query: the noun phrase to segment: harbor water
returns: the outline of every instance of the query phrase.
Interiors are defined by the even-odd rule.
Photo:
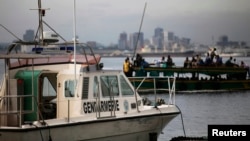
[[[180,108],[182,115],[178,116],[169,123],[163,130],[161,135],[159,136],[158,141],[167,141],[171,140],[171,138],[179,136],[184,136],[184,131],[187,137],[196,137],[207,136],[207,131],[208,125],[212,124],[249,125],[250,123],[250,91],[246,91],[244,92],[240,92],[206,93],[177,93],[175,99],[176,105]],[[122,69],[122,66],[125,59],[124,57],[117,57],[113,58],[111,57],[101,58],[101,62],[104,63],[104,69]],[[173,57],[173,60],[177,66],[182,66],[185,58],[183,57],[179,57],[177,58]],[[250,65],[250,58],[244,57],[236,57],[239,62],[242,60]],[[160,60],[162,57],[154,57],[150,58],[144,58],[150,63],[156,60]],[[0,78],[2,78],[4,70],[3,59],[0,62],[1,67],[0,70]],[[158,96],[161,98],[167,98],[167,95],[161,94]],[[228,58],[224,57],[223,59],[224,63]],[[183,118],[183,123],[181,122]]]
[[[172,137],[184,136],[184,131],[187,137],[196,137],[207,136],[208,125],[216,124],[223,125],[250,125],[250,91],[245,91],[243,92],[232,92],[194,93],[176,93],[175,101],[176,105],[180,108],[182,114],[173,119],[163,130],[161,135],[159,136],[158,141],[169,141]],[[102,58],[101,62],[105,63],[104,64],[104,68],[111,69],[122,69],[122,65],[125,59],[123,56],[119,58]],[[182,66],[185,59],[185,57],[173,57],[173,60],[176,66]],[[235,57],[237,62],[243,61],[250,66],[250,58],[246,57]],[[150,63],[161,59],[161,57],[149,57],[144,59]],[[167,97],[163,94],[158,95],[162,98],[166,98]],[[223,62],[224,62],[230,57],[223,57]],[[183,123],[181,122],[183,118]]]

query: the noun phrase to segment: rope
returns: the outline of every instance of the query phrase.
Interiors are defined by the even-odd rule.
[[[184,126],[184,122],[183,118],[182,113],[179,107],[177,105],[175,106],[179,109],[181,117],[183,130],[184,134],[185,138],[186,136],[185,127]]]

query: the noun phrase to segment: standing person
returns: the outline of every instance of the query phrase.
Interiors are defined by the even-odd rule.
[[[212,65],[212,61],[209,55],[209,53],[207,53],[207,55],[205,59],[205,66],[209,66]]]
[[[123,70],[124,74],[128,77],[130,77],[130,63],[128,58],[126,58],[123,64]]]
[[[250,76],[250,67],[243,61],[241,61],[240,66],[241,67],[246,69],[248,76],[249,78]]]
[[[197,66],[203,66],[205,64],[203,60],[200,56],[200,55],[197,54],[196,57],[196,62]]]
[[[165,63],[165,56],[162,56],[161,63]]]
[[[232,61],[233,59],[231,55],[230,58],[225,62],[225,66],[229,67],[233,67],[234,65],[234,63]]]
[[[133,62],[132,64],[133,61],[131,57],[131,62],[129,58],[130,57],[127,57],[129,61],[128,60],[129,64],[129,75],[127,76],[132,77],[133,73],[133,69],[134,71],[133,66]]]
[[[167,62],[167,66],[172,67],[174,64],[172,59],[170,55],[168,55]]]
[[[140,67],[141,65],[142,60],[142,56],[141,55],[137,53],[136,56],[136,58],[134,64],[136,67]]]
[[[239,65],[236,60],[236,58],[234,58],[233,61],[235,67],[239,67]]]
[[[210,55],[211,57],[212,62],[215,61],[213,60],[216,55],[217,55],[216,50],[216,48],[214,48],[211,53]]]
[[[144,57],[141,62],[141,68],[145,68],[149,67],[149,63],[146,61],[145,61]]]
[[[216,55],[216,63],[215,61],[216,66],[222,66],[223,64],[222,57],[221,57],[218,55]]]
[[[161,67],[165,67],[164,68],[168,65],[167,64],[165,60],[165,56],[162,56],[161,62],[159,63],[161,63]]]
[[[191,62],[191,67],[193,68],[197,67],[197,61],[195,57],[196,56],[193,56]]]
[[[189,68],[191,65],[191,63],[188,57],[186,57],[186,60],[184,62],[184,68]]]

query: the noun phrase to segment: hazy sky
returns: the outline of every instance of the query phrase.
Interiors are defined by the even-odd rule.
[[[178,36],[191,38],[193,42],[208,44],[212,44],[212,35],[217,42],[219,36],[224,35],[228,35],[229,39],[233,41],[247,41],[250,45],[250,0],[76,0],[76,24],[77,34],[81,42],[84,42],[92,40],[97,41],[106,45],[118,42],[119,34],[125,31],[127,34],[138,32],[145,2],[147,5],[146,11],[142,28],[142,32],[144,32],[145,38],[150,38],[153,36],[155,27],[161,27],[168,31],[172,31]],[[38,20],[37,11],[29,9],[37,9],[37,0],[0,0],[0,23],[21,38],[26,29],[33,29],[36,31],[38,26],[37,23]],[[73,36],[73,0],[42,0],[42,8],[51,8],[46,13],[44,20],[61,35],[68,40],[71,40]],[[0,27],[0,42],[12,41],[15,38],[10,35]]]

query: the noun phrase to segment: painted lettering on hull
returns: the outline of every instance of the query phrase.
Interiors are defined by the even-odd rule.
[[[84,113],[92,113],[100,111],[101,112],[115,111],[119,111],[120,110],[119,105],[119,101],[117,100],[111,100],[109,101],[100,101],[100,105],[98,105],[95,101],[93,102],[85,102],[83,103],[83,107]]]

